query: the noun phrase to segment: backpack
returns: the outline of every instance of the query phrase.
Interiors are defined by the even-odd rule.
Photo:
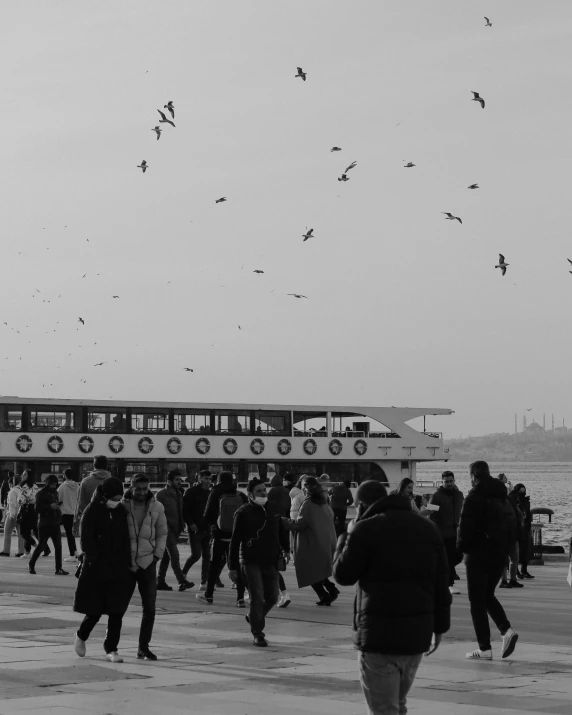
[[[219,515],[217,521],[217,525],[220,531],[229,533],[233,531],[234,516],[236,512],[244,503],[244,501],[238,492],[231,494],[223,494],[220,499],[219,506]]]
[[[484,518],[482,530],[486,538],[487,548],[491,551],[501,551],[504,553],[508,553],[512,545],[517,540],[517,533],[518,523],[517,516],[508,498],[491,497],[486,500],[484,514]]]

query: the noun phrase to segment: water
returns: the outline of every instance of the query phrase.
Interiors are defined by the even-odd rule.
[[[492,476],[504,472],[513,486],[519,482],[524,484],[531,499],[531,508],[540,507],[547,507],[553,510],[552,524],[545,524],[543,531],[543,543],[563,545],[567,551],[568,542],[572,533],[572,496],[570,491],[572,486],[572,463],[493,462],[489,462]],[[469,462],[422,462],[417,464],[417,478],[439,480],[442,472],[446,469],[454,472],[457,485],[465,495],[470,489]]]

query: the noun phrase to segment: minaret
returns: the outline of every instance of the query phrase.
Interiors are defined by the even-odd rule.
[[[554,414],[552,414],[552,431],[554,434],[554,428],[555,430],[554,423]]]
[[[518,431],[517,426],[517,415],[515,412],[514,417],[514,429],[516,435]]]
[[[524,413],[523,418],[523,431],[527,430],[526,429],[526,416]]]
[[[545,413],[543,413],[543,430],[546,431],[545,420]]]

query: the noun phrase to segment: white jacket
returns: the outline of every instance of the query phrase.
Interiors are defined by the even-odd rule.
[[[297,519],[298,515],[300,509],[302,504],[306,497],[302,489],[295,487],[294,486],[290,492],[291,503],[290,516],[291,519]]]
[[[21,491],[19,486],[14,486],[9,490],[7,497],[7,504],[8,514],[11,518],[15,518],[19,509],[18,498],[20,495]]]

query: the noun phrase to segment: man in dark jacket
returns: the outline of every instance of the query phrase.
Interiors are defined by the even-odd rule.
[[[334,513],[334,521],[338,532],[342,531],[345,526],[348,507],[353,505],[354,498],[350,488],[352,483],[349,479],[329,490],[330,501],[330,505]]]
[[[167,486],[156,494],[156,499],[163,505],[167,522],[168,530],[167,541],[165,551],[160,563],[157,581],[157,590],[173,590],[166,582],[166,574],[170,563],[179,584],[178,590],[182,592],[193,587],[194,583],[188,581],[180,566],[180,557],[178,549],[178,541],[180,534],[184,531],[183,508],[183,497],[180,491],[182,477],[180,469],[176,469],[169,472],[167,476]]]
[[[440,508],[436,511],[430,511],[429,517],[437,527],[444,541],[449,567],[449,587],[452,594],[460,594],[459,590],[454,586],[455,578],[455,572],[457,533],[464,498],[462,492],[457,488],[453,471],[444,471],[442,475],[442,485],[431,497],[429,503]]]
[[[212,545],[211,560],[208,571],[206,591],[195,594],[197,599],[212,605],[215,585],[219,587],[223,585],[219,580],[220,573],[228,556],[232,530],[232,523],[226,524],[221,521],[229,519],[231,502],[234,503],[232,517],[239,507],[248,501],[245,495],[238,491],[232,472],[228,471],[221,471],[218,476],[217,485],[210,491],[204,515],[206,523],[212,530]],[[244,595],[245,587],[240,574],[236,580],[237,590],[237,607],[245,607]],[[221,499],[224,503],[224,507],[221,511]]]
[[[502,635],[501,657],[506,658],[514,651],[518,636],[512,628],[503,608],[495,595],[495,589],[501,578],[506,558],[516,534],[516,516],[507,496],[507,490],[502,482],[491,477],[488,465],[485,461],[475,461],[470,466],[472,488],[464,501],[458,533],[457,547],[465,556],[468,594],[473,622],[479,648],[467,654],[466,658],[492,660],[492,653],[488,615],[492,618]]]
[[[282,517],[289,518],[290,513],[291,501],[288,488],[283,484],[283,480],[281,476],[276,474],[270,481],[270,488],[267,495],[268,501],[273,503],[277,506]]]
[[[243,579],[248,586],[250,597],[250,612],[246,618],[250,625],[255,647],[264,647],[268,645],[264,635],[265,620],[268,613],[278,600],[278,562],[282,554],[287,562],[290,555],[289,535],[283,524],[279,508],[267,499],[265,482],[254,478],[248,485],[249,503],[240,508],[235,515],[229,557],[229,574],[232,579],[238,578],[240,566]]]
[[[182,570],[185,577],[193,565],[202,558],[200,591],[205,591],[210,561],[210,529],[204,517],[206,507],[211,487],[211,474],[209,470],[202,470],[198,476],[198,483],[187,489],[183,499],[183,517],[188,530],[189,545],[191,549],[191,555],[187,560]]]
[[[512,490],[511,495],[514,500],[523,517],[522,524],[518,537],[519,549],[519,562],[521,565],[521,569],[518,573],[518,578],[522,580],[535,578],[528,570],[528,563],[531,557],[532,545],[531,529],[532,517],[530,503],[530,497],[526,495],[526,488],[524,484],[518,482]]]
[[[339,538],[334,561],[334,577],[340,585],[358,584],[354,608],[354,643],[359,652],[358,657],[361,684],[371,714],[406,712],[406,698],[424,653],[430,654],[436,650],[444,633],[449,630],[451,596],[448,589],[448,564],[442,539],[432,522],[412,511],[410,499],[397,495],[388,496],[385,487],[377,481],[366,481],[359,486],[356,496],[357,518]]]
[[[49,538],[53,541],[55,556],[55,575],[68,575],[69,572],[62,570],[61,520],[61,511],[58,492],[58,479],[56,475],[50,474],[46,478],[43,488],[39,490],[36,496],[36,509],[38,516],[38,528],[39,542],[34,551],[29,564],[28,569],[31,574],[36,574],[35,565],[40,555],[46,549]]]

